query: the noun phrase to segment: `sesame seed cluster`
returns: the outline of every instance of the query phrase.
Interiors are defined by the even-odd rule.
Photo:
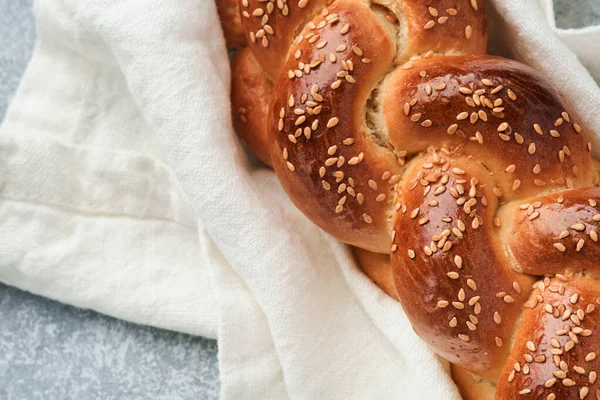
[[[487,24],[483,0],[336,0],[239,0],[239,8],[248,46],[233,64],[233,103],[237,130],[252,150],[273,167],[290,198],[313,222],[340,240],[369,251],[390,254],[396,291],[416,332],[444,358],[498,384],[497,398],[582,399],[600,395],[596,380],[595,304],[600,302],[600,288],[592,286],[600,256],[597,231],[600,218],[598,179],[587,134],[551,84],[536,72],[516,62],[484,55],[487,41]]]

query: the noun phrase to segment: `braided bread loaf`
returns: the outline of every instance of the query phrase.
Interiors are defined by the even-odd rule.
[[[445,359],[475,374],[497,383],[496,398],[577,399],[600,397],[600,384],[596,382],[600,338],[594,331],[600,320],[595,310],[600,294],[596,265],[600,260],[597,230],[600,216],[597,166],[591,156],[591,146],[575,114],[546,79],[530,68],[510,60],[484,55],[487,42],[487,22],[483,0],[238,0],[217,1],[229,45],[240,48],[232,62],[232,98],[235,128],[242,139],[258,157],[273,168],[293,203],[317,225],[342,241],[367,251],[391,255],[370,257],[381,265],[367,271],[388,294],[398,297],[416,332]]]

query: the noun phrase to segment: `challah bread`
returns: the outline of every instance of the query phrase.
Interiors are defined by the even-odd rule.
[[[590,142],[576,115],[549,82],[532,69],[514,61],[483,55],[488,37],[483,0],[438,1],[433,5],[421,0],[334,0],[239,0],[239,11],[248,46],[235,56],[232,65],[232,100],[236,130],[254,153],[274,169],[291,200],[318,226],[342,241],[358,247],[357,255],[369,276],[389,295],[399,299],[416,332],[442,356],[455,364],[456,381],[470,382],[465,370],[497,383],[496,398],[584,398],[596,395],[595,324],[594,304],[600,302],[595,270],[600,250],[596,230],[600,222],[597,163],[592,159]],[[485,381],[473,378],[476,387],[491,388]],[[222,23],[236,24],[228,14]]]
[[[219,17],[222,22],[222,27],[226,41],[227,49],[233,49],[246,46],[245,33],[241,23],[241,17],[238,6],[238,0],[218,0],[216,4]]]
[[[490,400],[494,399],[496,391],[496,385],[492,382],[475,375],[464,369],[453,364],[451,364],[451,375],[459,390],[463,400]]]

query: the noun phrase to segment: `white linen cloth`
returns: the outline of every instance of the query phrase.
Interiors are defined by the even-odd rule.
[[[0,281],[31,292],[135,322],[218,338],[223,399],[345,399],[352,398],[455,399],[459,397],[444,363],[416,337],[401,309],[358,271],[346,247],[319,231],[288,200],[271,171],[257,164],[239,146],[230,125],[228,59],[214,5],[211,0],[38,0],[35,5],[38,39],[34,55],[0,131]],[[587,129],[600,126],[600,90],[582,64],[600,79],[600,27],[565,31],[555,28],[550,0],[490,0],[497,37],[495,48],[533,66],[551,79],[580,114]],[[595,128],[596,150],[600,132]]]

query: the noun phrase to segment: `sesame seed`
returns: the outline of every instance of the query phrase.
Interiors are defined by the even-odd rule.
[[[362,204],[365,200],[365,196],[361,193],[358,193],[356,196],[356,201],[358,201],[358,204]]]
[[[461,113],[457,115],[456,119],[459,120],[463,120],[469,117],[469,113],[467,112],[461,112]]]
[[[459,278],[459,274],[456,272],[448,272],[447,275],[450,279],[454,279],[455,280]]]
[[[438,11],[437,9],[433,7],[429,7],[428,9],[431,16],[436,17],[439,15]]]
[[[576,382],[568,378],[562,380],[563,385],[568,387],[576,385]]]
[[[577,373],[581,374],[585,374],[585,369],[579,366],[574,366],[573,368]]]
[[[469,342],[470,341],[470,337],[467,335],[463,334],[459,334],[458,337],[462,340],[466,342]]]
[[[557,379],[556,378],[552,378],[545,381],[544,386],[547,388],[549,388],[553,386],[557,381]]]
[[[460,269],[462,268],[463,262],[461,257],[457,255],[454,258],[455,265]]]
[[[364,215],[363,213],[363,218],[365,221],[365,222],[369,223],[369,224],[373,222],[372,217],[369,215],[365,213]]]
[[[336,126],[339,122],[339,119],[336,117],[334,117],[330,119],[327,124],[327,128],[331,128]]]
[[[463,303],[459,301],[455,301],[451,303],[453,304],[452,305],[457,309],[464,309],[464,307],[465,307]]]
[[[560,370],[557,370],[552,372],[552,374],[557,378],[562,379],[566,378],[566,374],[565,371]]]
[[[467,25],[465,29],[465,35],[466,39],[470,39],[470,38],[472,34],[472,29],[471,25]]]
[[[516,371],[512,370],[508,377],[508,382],[510,383],[514,380],[515,374],[515,372]]]
[[[522,144],[524,143],[524,139],[522,135],[521,135],[517,132],[514,133],[515,140],[518,144]]]
[[[536,146],[535,143],[530,143],[529,147],[528,148],[528,153],[531,155],[535,154],[536,150]]]
[[[439,308],[444,308],[448,306],[449,304],[449,302],[445,300],[441,300],[437,302],[438,309]],[[413,258],[415,257],[410,257]]]
[[[471,279],[467,279],[467,285],[471,290],[475,291],[477,290],[477,286],[475,282]]]
[[[338,161],[338,157],[331,157],[333,158],[328,158],[325,162],[325,166],[329,166],[328,167],[333,165]]]
[[[436,23],[435,22],[434,20],[430,20],[425,24],[424,29],[427,30],[428,30],[434,27]]]
[[[566,247],[563,244],[559,243],[554,243],[554,248],[561,252],[565,252],[566,251]]]

